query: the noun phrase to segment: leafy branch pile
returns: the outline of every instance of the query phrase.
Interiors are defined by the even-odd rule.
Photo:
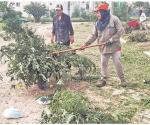
[[[41,123],[56,123],[60,124],[64,123],[71,124],[76,124],[93,123],[114,123],[113,117],[109,114],[104,113],[98,109],[92,108],[88,102],[84,97],[79,94],[74,93],[68,90],[64,91],[57,91],[53,97],[48,109],[43,111],[41,117]]]
[[[64,75],[68,75],[72,74],[70,73],[73,68],[73,67],[78,70],[80,75],[82,76],[86,73],[92,72],[95,71],[95,64],[89,59],[80,55],[74,54],[70,52],[69,53],[65,53],[61,55],[51,55],[52,52],[64,49],[66,49],[66,47],[58,45],[47,45],[44,43],[44,39],[37,35],[30,29],[26,27],[24,27],[17,21],[18,17],[18,14],[13,10],[9,8],[7,8],[3,20],[4,25],[3,30],[5,31],[5,35],[4,38],[8,40],[13,40],[16,42],[13,42],[6,46],[2,46],[1,48],[0,55],[2,60],[2,57],[6,57],[8,64],[8,71],[7,75],[11,77],[11,80],[23,80],[27,87],[29,87],[33,84],[38,84],[41,89],[45,89],[46,88],[48,83],[48,78],[53,77],[57,80],[62,79],[67,77]]]

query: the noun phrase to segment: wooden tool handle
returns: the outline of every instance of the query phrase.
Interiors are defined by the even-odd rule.
[[[53,55],[54,54],[58,54],[71,51],[82,50],[83,49],[95,47],[105,45],[105,43],[101,43],[103,44],[99,44],[86,46],[83,48],[79,47],[79,48],[70,49],[62,50],[50,53]]]

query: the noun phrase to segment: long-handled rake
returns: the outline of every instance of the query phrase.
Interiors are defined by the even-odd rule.
[[[82,50],[88,48],[97,47],[98,46],[102,46],[106,44],[104,43],[100,44],[86,46],[84,48],[80,47],[72,49],[68,49],[57,51],[50,53],[51,55],[58,54],[66,52],[74,51],[78,50]]]

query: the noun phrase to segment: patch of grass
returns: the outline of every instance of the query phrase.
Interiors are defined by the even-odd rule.
[[[148,89],[150,89],[149,85],[146,85],[143,82],[144,79],[149,79],[150,63],[150,58],[143,54],[145,53],[143,53],[144,49],[142,48],[138,48],[136,45],[136,43],[128,43],[123,46],[123,53],[122,58],[124,66],[125,72],[126,75],[128,80],[129,80],[130,85],[133,87],[139,87],[142,88],[142,87],[145,88],[145,85],[146,87]],[[132,83],[134,83],[134,85],[132,86]],[[136,83],[138,84],[135,84]]]
[[[0,23],[0,33],[2,30],[3,23]]]
[[[135,91],[132,93],[135,94],[134,92],[138,92],[141,94],[147,93],[148,92],[145,92],[150,90],[150,84],[144,84],[143,80],[148,80],[150,79],[149,75],[150,69],[150,58],[146,56],[143,52],[143,51],[148,50],[150,50],[150,46],[143,47],[139,47],[137,42],[131,42],[127,41],[127,43],[123,44],[122,49],[122,62],[126,79],[129,84],[125,91],[127,91],[130,89]],[[110,78],[114,78],[115,79],[111,79],[109,86],[108,84],[108,89],[101,89],[94,87],[95,80],[90,81],[92,82],[91,86],[93,87],[97,94],[101,96],[106,100],[110,98],[110,102],[106,102],[107,104],[105,105],[110,105],[111,108],[107,110],[107,111],[112,113],[116,119],[117,120],[121,122],[119,123],[130,123],[133,116],[134,116],[138,109],[147,108],[149,108],[149,101],[145,95],[142,97],[147,99],[142,101],[142,104],[131,97],[126,92],[122,94],[115,97],[110,97],[114,90],[112,88],[119,89],[121,88],[117,86],[119,85],[118,80],[114,66],[112,61],[110,58],[109,64],[108,71]],[[73,47],[79,47],[79,46],[84,44],[91,33],[94,25],[94,23],[89,23],[89,27],[86,27],[87,23],[76,23],[75,25],[74,23],[75,35],[76,41]],[[96,48],[90,48],[83,51],[77,51],[77,52],[86,56],[95,62],[95,63],[97,67],[97,71],[95,74],[100,76],[100,69],[101,71],[100,62],[100,53],[98,47],[94,47]],[[124,39],[128,39],[128,35],[124,35]],[[126,98],[125,100],[120,97],[125,96]],[[96,40],[95,42],[92,44],[96,44]]]
[[[137,89],[135,88],[144,89],[150,89],[150,84],[145,84],[142,82],[139,82],[135,83],[129,83],[128,87],[126,88],[131,89]]]
[[[116,120],[120,121],[120,123],[131,123],[131,120],[134,115],[137,111],[139,107],[138,102],[131,98],[132,97],[128,97],[125,99],[118,100],[120,99],[117,100],[119,101],[117,106],[112,106],[111,112],[112,110],[112,115],[114,116]]]
[[[80,82],[82,79],[82,81],[86,81],[90,83],[92,82],[93,83],[97,82],[98,79],[100,79],[100,75],[94,75],[90,74],[88,75],[87,75],[81,78],[80,76],[73,76],[72,78],[77,81]]]
[[[125,111],[118,109],[119,110],[115,110],[115,112],[113,114],[114,118],[118,121],[120,121],[118,122],[122,124],[123,123],[131,123],[131,120],[135,113],[137,112],[137,108],[129,108],[131,109],[123,110]]]
[[[150,109],[150,97],[145,98],[141,99],[141,103],[144,108],[149,109]]]
[[[41,123],[69,123],[79,124],[90,123],[114,123],[117,121],[114,121],[112,116],[109,114],[104,113],[98,109],[96,109],[92,108],[88,102],[82,95],[66,90],[67,91],[57,91],[54,96],[52,102],[50,103],[48,111],[50,113],[43,112],[42,115]]]

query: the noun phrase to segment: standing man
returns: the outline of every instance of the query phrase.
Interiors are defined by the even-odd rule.
[[[121,82],[121,86],[126,88],[127,84],[124,77],[123,68],[121,62],[121,47],[120,38],[124,31],[123,27],[118,17],[115,16],[110,14],[110,10],[108,8],[108,4],[106,3],[102,3],[100,4],[99,4],[95,11],[96,11],[97,19],[96,23],[95,24],[93,32],[87,41],[82,47],[81,45],[81,49],[83,49],[87,46],[94,42],[97,39],[98,44],[100,44],[104,43],[106,45],[100,46],[99,45],[99,49],[101,53],[101,80],[99,84],[97,84],[97,87],[102,87],[106,85],[106,83],[108,76],[107,72],[108,66],[108,62],[110,57],[112,57],[117,73],[118,76]]]
[[[51,42],[54,43],[54,39],[56,43],[59,44],[63,45],[70,46],[70,42],[72,44],[74,41],[74,33],[71,21],[69,16],[63,13],[63,6],[60,4],[58,4],[55,9],[56,13],[56,14],[53,19],[53,24],[52,31]]]
[[[146,16],[144,12],[142,11],[144,10],[139,10],[140,20],[140,25],[141,23],[140,29],[142,30],[144,27],[144,30],[148,30],[146,23]]]

